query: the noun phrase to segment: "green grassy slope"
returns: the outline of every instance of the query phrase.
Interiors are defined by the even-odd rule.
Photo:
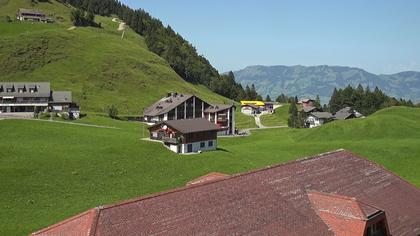
[[[285,104],[281,107],[277,108],[274,114],[263,115],[260,117],[261,123],[265,126],[278,126],[287,125],[287,123],[289,115],[289,108],[290,104]]]
[[[85,122],[118,127],[122,129],[104,129],[36,121],[0,120],[0,190],[0,235],[23,235],[54,223],[93,207],[168,189],[179,186],[196,177],[214,171],[232,174],[323,152],[344,148],[366,157],[384,166],[414,184],[420,187],[420,174],[418,170],[420,166],[420,109],[398,107],[381,111],[365,119],[336,122],[314,129],[278,129],[253,131],[252,136],[237,138],[219,138],[219,151],[187,156],[173,154],[160,144],[139,140],[148,134],[142,124],[111,120],[105,117],[90,115]]]
[[[125,38],[121,40],[121,32],[117,31],[119,24],[110,18],[97,16],[96,21],[102,24],[102,29],[89,27],[77,28],[73,30],[67,30],[71,25],[69,21],[69,16],[71,8],[53,0],[48,3],[40,3],[32,6],[27,0],[0,0],[0,16],[8,15],[13,17],[19,7],[43,10],[58,22],[54,24],[45,24],[22,22],[16,22],[10,23],[0,22],[0,81],[51,81],[53,90],[73,90],[74,99],[81,104],[83,110],[87,111],[104,112],[108,106],[113,104],[117,106],[121,114],[139,115],[144,108],[163,96],[169,91],[176,91],[184,93],[196,94],[209,102],[225,103],[229,100],[213,93],[203,86],[193,85],[182,80],[171,68],[166,61],[148,50],[142,37],[129,29],[126,31]]]

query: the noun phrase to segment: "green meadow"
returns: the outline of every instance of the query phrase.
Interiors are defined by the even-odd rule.
[[[291,129],[285,128],[253,131],[251,137],[219,138],[219,150],[195,155],[176,155],[159,144],[140,140],[148,134],[144,124],[113,120],[100,115],[91,114],[77,122],[111,126],[115,129],[89,127],[35,120],[0,120],[0,127],[0,196],[0,235],[24,235],[62,220],[96,206],[112,203],[185,185],[190,180],[213,171],[231,174],[239,173],[324,152],[343,148],[354,152],[376,162],[417,186],[420,186],[420,109],[397,107],[383,110],[367,118],[363,119],[333,122],[315,129]]]
[[[283,104],[282,106],[276,109],[274,114],[263,115],[260,117],[261,123],[265,126],[282,126],[287,125],[289,114],[289,110],[290,104]]]

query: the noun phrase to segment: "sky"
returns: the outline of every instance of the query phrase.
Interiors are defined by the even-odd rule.
[[[198,53],[204,56],[221,72],[240,70],[251,65],[337,65],[358,67],[377,74],[389,74],[409,70],[420,71],[420,0],[355,0],[347,1],[325,0],[297,0],[293,1],[271,0],[121,0],[132,8],[141,8],[162,21],[165,25],[169,25],[197,48]]]

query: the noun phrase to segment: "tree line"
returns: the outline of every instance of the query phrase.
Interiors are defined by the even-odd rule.
[[[339,89],[335,88],[330,99],[329,104],[324,104],[322,107],[318,95],[315,101],[315,106],[321,111],[325,111],[334,114],[341,109],[346,107],[350,107],[355,110],[366,116],[370,115],[381,109],[393,106],[397,106],[420,107],[420,103],[416,105],[410,100],[400,99],[386,95],[386,94],[376,86],[372,92],[369,87],[364,88],[360,83],[355,89],[350,85],[343,89]],[[294,128],[303,128],[305,124],[305,119],[307,118],[307,114],[297,104],[298,100],[297,96],[293,97],[289,97],[283,94],[281,94],[276,100],[277,102],[284,103],[290,103],[289,111],[288,126]]]
[[[94,18],[95,18],[94,14],[90,12],[86,12],[80,9],[73,9],[70,14],[70,19],[76,27],[77,26],[84,26],[101,27],[101,25],[96,23],[95,24]]]
[[[404,106],[413,107],[415,106],[411,100],[399,99],[387,95],[381,90],[377,86],[373,91],[368,87],[364,88],[360,83],[355,89],[350,85],[343,89],[337,89],[335,88],[329,101],[328,108],[331,113],[334,113],[341,109],[345,107],[352,107],[352,108],[366,116],[371,114],[379,110],[387,107],[396,106]]]
[[[88,12],[104,16],[108,16],[115,14],[137,33],[143,36],[149,49],[166,60],[178,75],[188,82],[204,85],[214,92],[224,96],[238,101],[247,98],[247,91],[238,83],[234,79],[233,72],[226,75],[220,75],[218,71],[212,66],[206,58],[198,54],[196,48],[175,31],[169,26],[164,26],[161,21],[153,17],[148,13],[142,9],[134,10],[116,0],[60,0],[63,2]]]

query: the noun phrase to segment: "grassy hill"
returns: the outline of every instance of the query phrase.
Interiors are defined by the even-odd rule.
[[[219,151],[187,156],[174,154],[158,143],[152,143],[140,140],[148,134],[143,124],[111,120],[104,117],[91,115],[81,122],[112,126],[121,129],[111,129],[87,127],[33,120],[0,120],[0,180],[0,235],[23,235],[54,223],[92,207],[184,185],[189,180],[212,171],[233,174],[318,153],[344,148],[366,157],[384,166],[420,188],[420,175],[418,171],[420,164],[420,109],[398,107],[383,110],[365,119],[334,122],[315,129],[280,129],[253,131],[252,136],[237,138],[219,138]]]
[[[127,29],[124,39],[120,39],[122,32],[118,31],[119,22],[113,22],[111,17],[96,17],[96,22],[101,24],[103,28],[80,27],[69,31],[71,24],[69,17],[71,8],[53,0],[32,5],[29,0],[0,0],[0,18],[7,15],[14,19],[18,8],[40,9],[56,20],[56,24],[46,24],[22,22],[0,22],[0,66],[1,70],[0,81],[50,81],[54,90],[73,90],[74,99],[81,104],[83,111],[103,112],[107,107],[113,104],[119,108],[120,113],[138,115],[147,106],[170,91],[195,94],[210,102],[222,103],[231,101],[215,94],[203,86],[190,84],[186,82],[176,74],[165,60],[148,50],[142,37],[131,30]]]
[[[269,114],[263,115],[260,117],[261,123],[265,126],[283,126],[288,124],[289,112],[289,110],[290,104],[283,104],[282,106],[276,109],[274,114]]]

